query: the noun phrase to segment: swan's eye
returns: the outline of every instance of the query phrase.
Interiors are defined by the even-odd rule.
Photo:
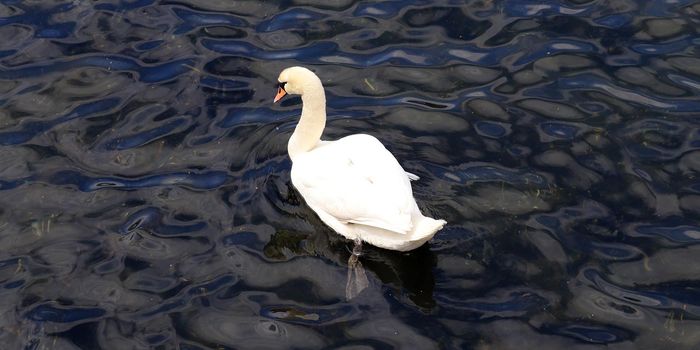
[[[281,89],[286,91],[285,88],[286,82],[279,82],[277,87],[279,88],[277,89]]]

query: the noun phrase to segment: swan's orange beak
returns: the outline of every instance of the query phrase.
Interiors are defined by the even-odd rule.
[[[277,93],[273,101],[273,103],[275,103],[279,101],[279,100],[287,94],[283,87],[279,85]]]

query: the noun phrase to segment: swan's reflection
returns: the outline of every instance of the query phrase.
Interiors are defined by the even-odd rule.
[[[397,293],[403,294],[419,307],[424,308],[432,308],[435,304],[432,295],[435,283],[433,269],[436,265],[437,260],[434,253],[429,249],[429,243],[419,248],[409,252],[401,252],[391,251],[363,244],[361,254],[354,256],[352,250],[355,243],[345,239],[325,226],[306,205],[300,202],[299,207],[305,207],[296,213],[304,219],[316,230],[312,233],[306,232],[295,232],[288,230],[279,230],[272,235],[264,248],[265,257],[282,261],[297,256],[321,256],[341,266],[348,266],[348,283],[346,290],[346,296],[356,297],[360,295],[362,291],[360,287],[375,288],[383,286],[389,286]],[[378,279],[381,286],[371,282]],[[293,191],[289,191],[290,196],[295,196]],[[348,287],[350,292],[348,296]]]

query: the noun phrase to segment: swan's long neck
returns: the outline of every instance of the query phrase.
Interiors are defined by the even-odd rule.
[[[299,154],[312,150],[319,142],[325,126],[326,120],[326,103],[324,90],[320,80],[316,79],[307,85],[301,98],[303,103],[301,117],[290,139],[288,146],[288,152],[292,161]]]

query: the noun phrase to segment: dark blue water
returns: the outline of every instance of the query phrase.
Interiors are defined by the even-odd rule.
[[[700,336],[700,3],[696,1],[388,1],[306,0],[273,2],[172,0],[66,1],[4,1],[0,1],[0,343],[3,349],[168,349],[359,348],[570,349],[698,349]],[[318,73],[328,90],[329,118],[326,139],[361,132],[377,136],[407,170],[420,176],[413,189],[423,212],[450,222],[428,245],[407,254],[366,247],[361,259],[371,286],[350,302],[344,296],[350,244],[324,226],[291,186],[286,145],[299,113],[300,99],[291,98],[272,106],[278,72],[290,65],[305,65]]]

